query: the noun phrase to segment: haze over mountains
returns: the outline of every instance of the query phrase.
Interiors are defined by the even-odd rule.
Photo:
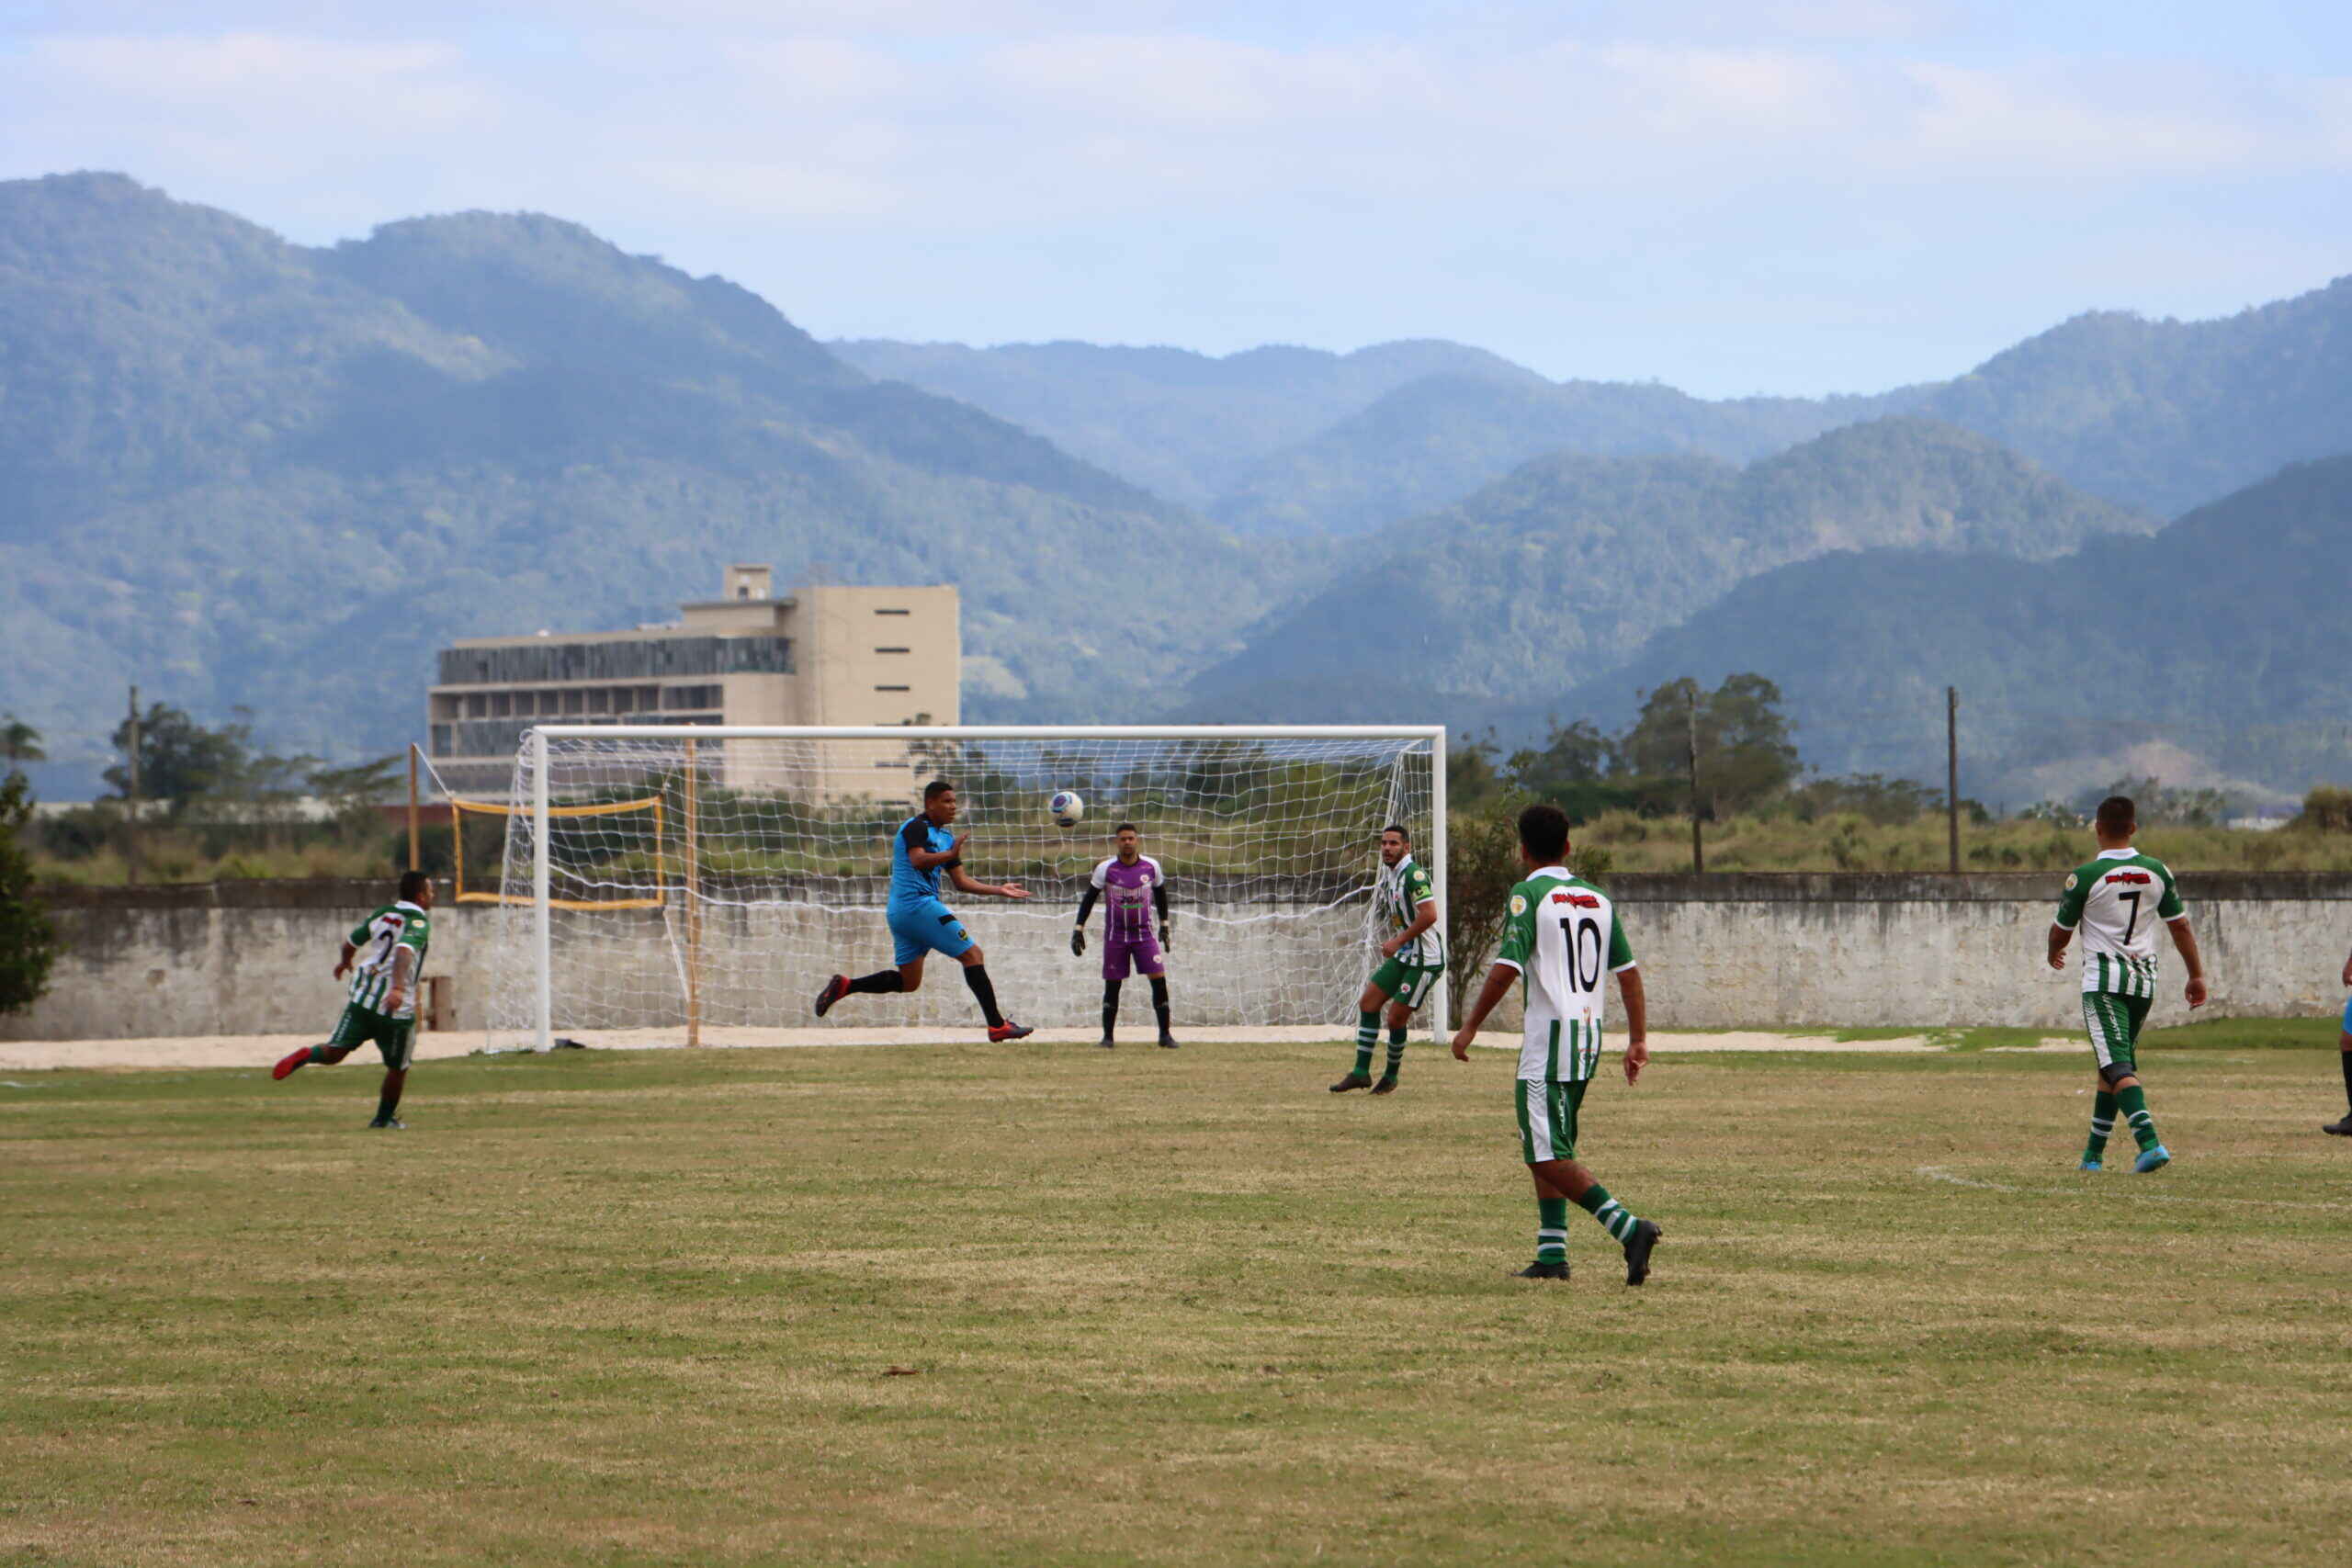
[[[728,558],[775,560],[784,580],[956,581],[964,590],[972,719],[1409,716],[1522,733],[1547,716],[1620,710],[1657,679],[1755,668],[1782,682],[1815,761],[1916,770],[1925,751],[1868,715],[1961,680],[1984,719],[1982,764],[2008,779],[2100,748],[1990,716],[2072,677],[2043,617],[2120,559],[2141,592],[2229,600],[2174,651],[2164,703],[2103,686],[2097,704],[2143,709],[2210,767],[2289,787],[2344,762],[2304,733],[2341,694],[2304,667],[2346,668],[2352,632],[2265,627],[2265,585],[2278,573],[2280,605],[2347,584],[2332,550],[2352,498],[2329,463],[2260,483],[2287,463],[2352,452],[2352,280],[2215,322],[2081,315],[1948,382],[1842,399],[1696,400],[1657,384],[1552,383],[1479,348],[1415,341],[1340,355],[1278,346],[1217,359],[1170,349],[816,343],[769,303],[544,217],[472,213],[386,224],[367,240],[311,250],[110,175],[0,183],[0,708],[30,719],[86,779],[129,682],[216,721],[243,703],[266,742],[342,759],[387,750],[417,731],[433,649],[455,636],[664,619]],[[2156,655],[2136,622],[2116,660]],[[2160,520],[2256,486],[2157,534]]]

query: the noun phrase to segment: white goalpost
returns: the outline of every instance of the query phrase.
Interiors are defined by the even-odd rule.
[[[889,967],[893,950],[884,920],[893,829],[920,808],[922,784],[936,776],[956,784],[967,868],[979,882],[1023,882],[1033,897],[1023,902],[941,891],[983,950],[1007,1014],[1033,1025],[1092,1023],[1102,1004],[1099,930],[1082,959],[1069,951],[1080,893],[1125,821],[1166,872],[1174,921],[1168,965],[1178,1026],[1352,1025],[1356,993],[1379,959],[1371,903],[1382,827],[1406,825],[1446,910],[1446,733],[1442,726],[763,727],[565,725],[536,727],[524,738],[506,805],[506,840],[496,885],[458,890],[460,901],[493,904],[490,1044],[544,1049],[571,1032],[614,1044],[756,1043],[761,1032],[818,1026],[810,1003],[829,976]],[[917,994],[849,998],[824,1022],[830,1027],[970,1029],[977,1014],[951,964],[932,964]],[[1066,830],[1047,817],[1046,798],[1065,788],[1085,797],[1085,819]],[[1450,993],[1441,979],[1421,1013],[1434,1038],[1447,1032]]]

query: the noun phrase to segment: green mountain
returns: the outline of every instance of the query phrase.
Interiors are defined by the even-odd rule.
[[[1408,384],[1319,434],[1256,464],[1211,505],[1211,515],[1247,535],[1359,534],[1449,504],[1531,459],[1548,454],[1609,457],[1682,453],[1744,464],[1838,427],[1899,412],[1917,399],[1907,390],[1876,398],[1753,399],[1708,403],[1662,385],[1431,376]]]
[[[2066,558],[2037,563],[1981,554],[1949,556],[1911,549],[1840,554],[1784,567],[1739,584],[1700,614],[1657,633],[1623,666],[1564,691],[1548,712],[1613,722],[1631,713],[1636,692],[1688,673],[1709,682],[1733,670],[1764,673],[1781,686],[1807,762],[1826,772],[1874,771],[1941,777],[1944,686],[1960,688],[1964,793],[2013,805],[2151,773],[2178,785],[2245,780],[2290,793],[2352,773],[2352,626],[2341,610],[2352,583],[2342,553],[2352,514],[2352,456],[2297,466],[2197,511],[2149,536],[2094,539]],[[1506,729],[1524,731],[1544,716],[1531,703],[1497,713]]]
[[[1255,463],[1321,432],[1404,386],[1433,375],[1532,388],[1545,384],[1534,373],[1478,349],[1439,341],[1396,341],[1342,355],[1290,346],[1266,346],[1217,358],[1175,348],[1104,346],[1068,342],[976,349],[958,344],[845,339],[828,345],[840,358],[875,377],[901,380],[968,403],[1046,437],[1063,449],[1170,501],[1204,510],[1240,481]]]
[[[842,366],[774,309],[740,288],[624,254],[576,226],[540,217],[474,213],[391,224],[363,242],[308,251],[224,213],[174,202],[119,175],[79,175],[0,184],[0,707],[35,723],[61,760],[93,755],[130,683],[209,717],[247,704],[265,741],[338,757],[388,749],[417,732],[433,649],[457,635],[627,625],[667,616],[729,558],[774,560],[784,582],[820,566],[840,581],[956,581],[963,589],[978,712],[1132,715],[1270,608],[1312,556],[1269,563],[1206,523],[978,410]]]
[[[1894,418],[1838,430],[1744,468],[1707,457],[1598,457],[1555,456],[1528,464],[1455,507],[1372,535],[1336,581],[1254,628],[1241,651],[1201,673],[1193,685],[1196,711],[1250,700],[1299,718],[1362,702],[1440,716],[1563,694],[1581,677],[1615,668],[1657,627],[1683,619],[1755,573],[1833,551],[1897,545],[1940,552],[1995,551],[2027,559],[2060,555],[2098,536],[2144,531],[2150,523],[2079,492],[1980,436],[1927,422]]]
[[[2081,315],[1996,355],[1975,370],[1933,390],[1921,412],[1987,434],[2095,493],[2156,515],[2173,515],[2250,484],[2291,462],[2333,456],[2352,447],[2352,276],[2312,292],[2216,320],[2185,322],[2110,311]]]

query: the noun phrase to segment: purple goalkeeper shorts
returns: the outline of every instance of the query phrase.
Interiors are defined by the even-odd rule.
[[[1153,935],[1131,938],[1110,937],[1105,940],[1102,950],[1102,975],[1106,981],[1123,980],[1129,976],[1131,963],[1134,971],[1147,976],[1159,976],[1164,973],[1164,960],[1159,942]]]

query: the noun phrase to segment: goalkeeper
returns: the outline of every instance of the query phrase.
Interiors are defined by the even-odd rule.
[[[1123,983],[1132,971],[1149,979],[1160,1047],[1173,1049],[1179,1044],[1171,1035],[1164,954],[1171,934],[1165,874],[1158,862],[1138,852],[1139,834],[1132,823],[1121,823],[1115,830],[1116,854],[1096,864],[1081,898],[1071,940],[1072,954],[1082,956],[1086,949],[1086,924],[1098,898],[1105,901],[1102,1048],[1113,1048]]]
[[[938,883],[944,872],[960,892],[1021,900],[1031,896],[1020,884],[986,885],[974,880],[962,865],[962,852],[969,835],[947,831],[960,811],[954,784],[936,779],[924,787],[922,811],[902,822],[893,837],[891,872],[886,918],[894,940],[894,967],[854,979],[836,973],[815,999],[815,1014],[821,1019],[835,1003],[849,994],[913,992],[920,987],[928,953],[935,951],[957,962],[987,1022],[989,1039],[993,1043],[1025,1038],[1035,1031],[1006,1019],[1000,1010],[983,953],[939,896]]]

